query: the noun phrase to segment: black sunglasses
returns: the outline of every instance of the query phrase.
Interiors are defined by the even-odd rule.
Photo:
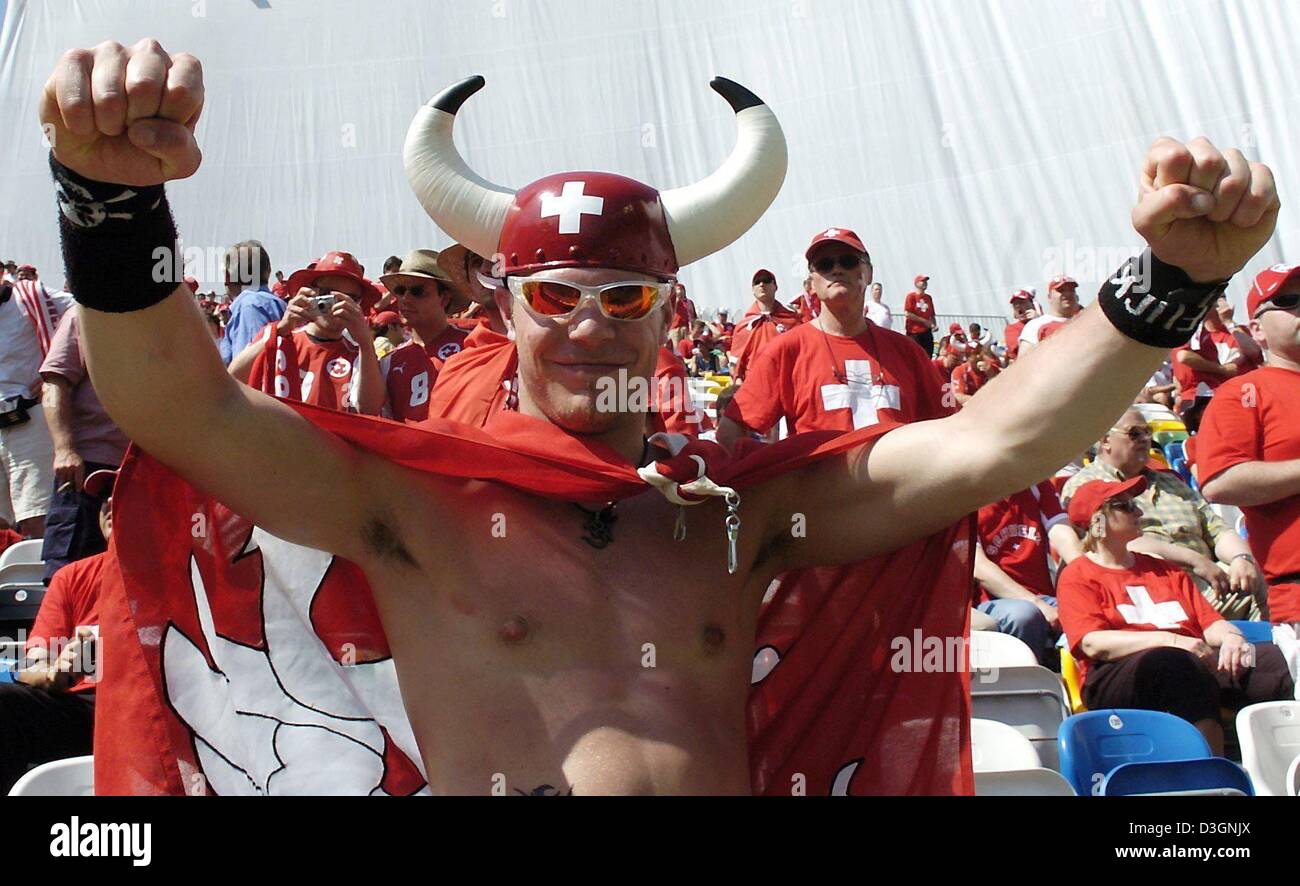
[[[412,285],[408,286],[403,284],[400,284],[393,287],[390,291],[396,296],[400,297],[405,295],[409,292],[411,296],[418,299],[423,298],[426,293],[426,288],[424,284]]]
[[[1141,509],[1137,502],[1131,499],[1122,499],[1120,500],[1111,500],[1107,502],[1108,507],[1114,511],[1132,513],[1136,513]]]
[[[823,257],[811,263],[813,269],[822,274],[830,273],[837,265],[844,270],[852,270],[860,266],[863,262],[863,257],[854,255],[841,255],[838,259],[831,257]]]
[[[754,281],[755,285],[773,285],[776,281],[772,278],[760,278]]]
[[[1258,311],[1255,316],[1257,317],[1270,310],[1294,311],[1300,304],[1300,293],[1290,293],[1276,296],[1263,305],[1263,310]]]

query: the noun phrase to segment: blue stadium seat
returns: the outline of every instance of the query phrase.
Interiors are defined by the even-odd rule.
[[[1163,448],[1166,458],[1172,466],[1175,459],[1180,459],[1185,461],[1185,454],[1183,442],[1180,440],[1167,443]]]
[[[1106,776],[1101,786],[1101,796],[1120,796],[1170,794],[1193,795],[1234,795],[1255,796],[1255,791],[1249,775],[1237,764],[1224,758],[1213,757],[1206,759],[1198,759],[1125,763],[1118,766]]]
[[[1074,715],[1063,721],[1058,729],[1058,753],[1061,772],[1072,784],[1081,796],[1100,796],[1106,776],[1117,767],[1125,763],[1204,759],[1213,757],[1208,743],[1194,726],[1181,718],[1162,712],[1132,709],[1107,709]]]
[[[1245,637],[1246,641],[1253,644],[1272,641],[1272,625],[1268,622],[1243,620],[1232,620],[1230,623],[1239,629]]]

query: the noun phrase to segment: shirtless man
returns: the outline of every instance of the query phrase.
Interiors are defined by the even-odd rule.
[[[572,503],[541,499],[493,484],[431,477],[361,451],[322,431],[286,404],[237,383],[225,372],[188,290],[164,291],[148,277],[151,250],[170,234],[151,213],[153,186],[197,172],[201,155],[192,133],[204,98],[199,62],[146,40],[128,48],[112,43],[64,54],[46,86],[40,118],[51,126],[62,200],[72,183],[117,195],[123,183],[147,195],[134,219],[76,230],[64,211],[65,262],[83,305],[86,348],[94,382],[114,420],[144,449],[273,534],[354,560],[370,582],[404,690],[403,697],[433,792],[487,793],[496,772],[526,791],[542,784],[577,793],[749,793],[744,713],[757,608],[772,576],[803,565],[844,563],[895,549],[1039,479],[1089,444],[1126,406],[1174,342],[1150,317],[1168,317],[1163,298],[1209,305],[1213,282],[1230,277],[1269,239],[1279,203],[1269,170],[1199,139],[1187,145],[1161,138],[1147,156],[1134,224],[1159,257],[1145,302],[1126,277],[1075,322],[989,385],[998,390],[949,418],[899,427],[845,456],[833,456],[746,490],[735,574],[720,557],[721,503],[697,506],[685,541],[671,540],[677,508],[656,494],[620,501],[611,545],[595,550],[579,538],[584,515]],[[552,423],[577,446],[605,446],[633,465],[648,460],[643,414],[598,411],[595,382],[619,371],[648,379],[672,315],[664,297],[636,321],[610,320],[604,305],[584,296],[564,320],[538,314],[538,304],[502,292],[497,300],[518,341],[521,415]],[[708,187],[661,193],[673,249],[682,265],[725,246],[756,220],[777,191],[737,179],[784,166],[784,144],[770,111],[744,89],[725,83],[716,87],[737,111],[740,160],[722,168]],[[582,266],[552,271],[546,276],[586,286],[639,280],[662,292],[674,275]],[[463,84],[420,111],[442,130],[414,133],[416,143],[453,151],[447,118],[468,95]],[[442,195],[416,192],[449,234],[482,254],[486,235],[463,234]],[[122,257],[115,286],[94,286],[95,252],[107,243]],[[561,203],[580,224],[593,204],[576,192]],[[1073,407],[1044,423],[1040,404],[1064,399]],[[491,538],[492,514],[507,516],[507,537]],[[807,516],[806,538],[789,532],[794,510]],[[414,163],[408,135],[408,174],[452,165]],[[644,643],[656,644],[657,667],[641,667]],[[1199,321],[1199,307],[1179,311]]]

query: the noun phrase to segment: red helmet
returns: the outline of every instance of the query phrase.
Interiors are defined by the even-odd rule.
[[[486,84],[482,77],[472,77],[445,90],[418,111],[407,134],[403,155],[410,184],[430,217],[455,240],[480,255],[500,257],[506,275],[529,274],[549,267],[612,267],[664,277],[674,275],[679,268],[724,248],[748,230],[774,200],[786,175],[787,151],[781,127],[768,107],[743,86],[719,77],[710,84],[736,112],[739,132],[734,153],[716,173],[693,185],[662,192],[622,176],[594,171],[549,175],[517,191],[488,182],[473,173],[455,148],[452,137],[456,114],[465,101]]]

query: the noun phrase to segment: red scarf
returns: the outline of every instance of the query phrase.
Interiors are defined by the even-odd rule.
[[[15,301],[20,310],[32,326],[43,359],[47,352],[61,316],[61,312],[49,293],[41,282],[29,280],[16,280],[13,284]]]

